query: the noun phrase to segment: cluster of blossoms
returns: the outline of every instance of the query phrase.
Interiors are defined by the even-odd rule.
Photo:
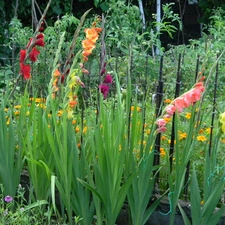
[[[25,49],[20,50],[20,73],[23,77],[25,79],[30,79],[31,75],[31,68],[29,64],[26,64],[26,60],[28,59],[32,62],[36,62],[37,60],[37,58],[40,53],[41,52],[37,49],[37,45],[38,46],[44,47],[45,44],[44,39],[44,34],[40,32],[34,38],[30,38],[30,39]],[[42,27],[40,27],[39,31],[43,31]]]
[[[112,76],[110,74],[106,74],[105,79],[104,77],[103,83],[99,85],[99,88],[104,97],[104,99],[106,98],[109,92],[110,86],[111,83],[112,85],[113,80]]]
[[[92,54],[92,50],[96,47],[96,41],[97,41],[99,37],[99,34],[102,30],[102,28],[100,28],[96,27],[96,23],[95,21],[92,25],[92,28],[86,28],[84,31],[86,35],[86,39],[82,41],[83,53],[82,51],[83,61],[88,61],[88,56]]]
[[[113,83],[113,79],[111,75],[108,73],[106,73],[106,67],[107,63],[105,62],[103,65],[103,67],[100,72],[100,74],[103,78],[103,82],[99,85],[99,89],[100,91],[103,95],[103,96],[105,100],[108,94],[110,89],[110,85]]]
[[[69,74],[68,81],[66,88],[66,96],[65,96],[67,100],[66,101],[66,109],[68,113],[68,117],[69,119],[73,119],[73,115],[74,109],[78,102],[77,96],[77,92],[80,86],[84,87],[85,86],[83,82],[81,80],[79,76],[75,76],[80,72],[78,71],[80,70],[76,69],[71,73]]]
[[[165,119],[167,118],[171,118],[174,114],[176,112],[180,113],[183,112],[184,109],[187,108],[195,103],[200,100],[201,96],[205,89],[204,84],[204,83],[200,81],[201,82],[196,83],[193,88],[179,97],[173,100],[165,109],[165,113],[163,117],[165,117],[157,120],[156,123],[158,127],[157,132],[160,133],[165,132],[166,130],[166,123],[167,123]]]
[[[54,72],[53,76],[52,89],[52,98],[55,99],[56,95],[56,93],[59,89],[59,87],[58,84],[60,80],[60,83],[63,83],[64,79],[64,75],[60,73],[60,70],[59,72],[58,67]]]

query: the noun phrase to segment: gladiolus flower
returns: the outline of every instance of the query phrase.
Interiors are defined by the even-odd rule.
[[[20,63],[20,74],[22,74],[23,78],[26,79],[30,79],[31,75],[30,72],[31,70],[30,65],[26,65],[22,63]]]
[[[155,131],[158,133],[162,133],[166,132],[167,128],[163,126],[164,127],[160,127]]]
[[[164,127],[166,125],[166,121],[163,119],[158,119],[156,123],[158,126],[159,127]]]
[[[24,63],[24,62],[26,55],[26,50],[20,50],[20,63]]]
[[[40,38],[41,39],[37,39],[35,42],[35,45],[39,46],[44,47],[45,43],[43,39],[44,38]]]
[[[168,115],[171,116],[176,112],[176,107],[173,105],[168,105],[165,109]]]
[[[104,84],[100,84],[99,87],[100,90],[104,97],[104,100],[106,98],[109,92],[109,86]]]
[[[33,47],[29,55],[29,57],[32,62],[36,62],[37,61],[37,57],[40,53],[39,49],[38,51],[36,47]]]
[[[60,80],[62,84],[64,82],[65,76],[63,74],[61,77],[61,80]]]
[[[43,39],[44,38],[44,34],[42,33],[41,33],[37,35],[36,38],[37,39]]]
[[[107,74],[103,82],[103,83],[107,84],[111,84],[112,82],[112,76],[109,74]]]
[[[70,107],[73,108],[77,105],[77,102],[73,100],[72,99],[69,103]]]

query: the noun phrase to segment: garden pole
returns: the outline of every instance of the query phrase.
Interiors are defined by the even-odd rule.
[[[157,119],[161,114],[162,112],[162,108],[163,92],[163,84],[162,77],[163,61],[163,57],[162,55],[160,62],[159,80],[158,83],[156,97],[156,115]],[[161,133],[158,133],[156,137],[155,144],[154,162],[154,164],[155,166],[160,164],[160,147],[161,137]],[[159,181],[159,171],[156,176],[156,183],[160,182]]]
[[[170,161],[170,174],[172,171],[173,155],[174,151],[175,133],[175,115],[173,115],[172,124],[171,138],[170,147],[169,157]],[[180,70],[181,64],[181,54],[179,54],[178,66],[177,73],[176,85],[175,94],[175,98],[177,98],[178,97],[180,93],[181,79],[181,68]]]
[[[146,29],[145,14],[144,13],[142,0],[138,0],[140,12],[141,14],[142,23],[142,27],[143,31]]]
[[[218,80],[219,66],[219,62],[217,61],[216,67],[216,71],[214,85],[213,100],[213,106],[212,117],[210,129],[210,134],[209,147],[208,151],[210,157],[211,154],[212,142],[213,129],[214,125],[215,114],[216,108],[217,90]],[[219,56],[218,54],[217,58],[217,60]]]
[[[157,24],[156,29],[159,36],[160,34],[160,28],[161,14],[161,0],[157,0],[156,11],[156,20]],[[160,54],[159,53],[159,49],[160,48],[156,47],[156,55]],[[160,35],[159,38],[160,40]]]

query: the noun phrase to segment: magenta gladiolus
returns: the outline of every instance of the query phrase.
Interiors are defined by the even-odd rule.
[[[111,75],[109,74],[107,74],[103,82],[103,83],[107,84],[111,84],[113,80]]]
[[[100,90],[104,97],[104,100],[106,98],[109,92],[109,86],[104,84],[100,84],[99,87]]]

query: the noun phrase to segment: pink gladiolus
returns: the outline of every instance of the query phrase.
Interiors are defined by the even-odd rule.
[[[176,111],[176,107],[173,105],[168,105],[165,109],[168,115],[171,115],[168,117],[171,117]]]
[[[180,113],[182,112],[185,107],[184,99],[181,97],[180,97],[174,100],[174,106],[175,106],[177,111]]]
[[[158,133],[162,133],[166,132],[167,128],[163,126],[164,127],[160,127],[155,131]]]
[[[156,123],[158,126],[159,127],[164,127],[166,125],[166,121],[163,119],[158,119]]]

